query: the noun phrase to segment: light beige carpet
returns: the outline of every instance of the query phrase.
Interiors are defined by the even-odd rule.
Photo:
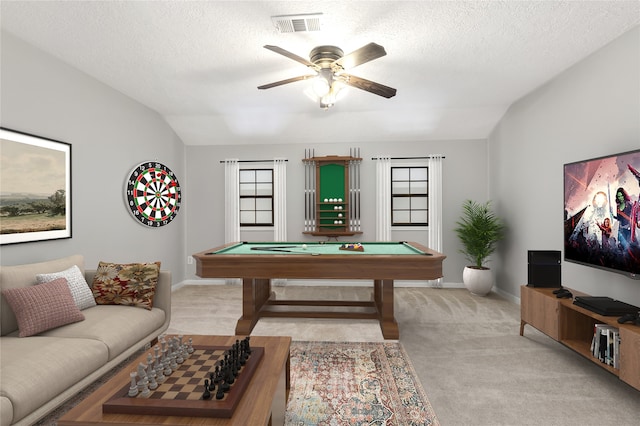
[[[400,340],[420,379],[441,425],[509,425],[595,425],[638,426],[640,417],[640,393],[601,368],[530,327],[525,327],[525,337],[519,336],[519,305],[505,300],[494,293],[486,297],[473,296],[464,289],[396,288],[396,316],[400,329]],[[241,286],[188,285],[173,292],[171,333],[217,334],[232,335],[241,312]],[[292,319],[267,318],[259,321],[253,335],[289,335],[300,341],[384,341],[376,321]],[[274,288],[283,297],[366,299],[370,298],[371,289],[360,287],[284,287]]]

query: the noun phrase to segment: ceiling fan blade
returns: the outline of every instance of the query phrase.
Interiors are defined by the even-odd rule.
[[[338,65],[344,69],[349,69],[373,60],[386,55],[385,48],[375,43],[370,43],[354,51],[335,61],[334,64]]]
[[[309,79],[314,78],[317,76],[315,75],[302,75],[304,76],[300,76],[287,79],[259,86],[258,85],[258,89],[267,89],[275,87],[286,84]]]
[[[306,66],[317,70],[319,67],[311,62],[309,60],[299,56],[277,46],[269,45],[265,45],[264,48],[272,51],[294,60]]]
[[[347,84],[356,88],[367,91],[386,98],[390,98],[396,95],[396,89],[365,79],[351,75],[347,74],[341,74],[341,79]]]

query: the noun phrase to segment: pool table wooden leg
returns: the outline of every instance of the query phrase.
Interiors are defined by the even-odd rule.
[[[399,328],[394,316],[394,284],[393,280],[374,280],[374,299],[378,313],[378,315],[383,336],[386,339],[399,339]]]
[[[271,296],[271,288],[269,279],[261,279],[243,278],[243,285],[242,294],[243,300],[242,304],[243,308],[243,316],[238,320],[235,331],[236,335],[249,335],[255,326],[260,317],[260,312],[263,306]]]

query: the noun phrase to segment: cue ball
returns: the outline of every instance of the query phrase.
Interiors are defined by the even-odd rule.
[[[307,245],[306,244],[302,244],[302,248],[305,249],[307,249]]]

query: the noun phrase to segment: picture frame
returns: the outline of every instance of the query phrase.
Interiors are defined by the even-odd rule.
[[[64,142],[11,129],[0,127],[0,204],[0,245],[72,238],[71,167],[71,144]]]

